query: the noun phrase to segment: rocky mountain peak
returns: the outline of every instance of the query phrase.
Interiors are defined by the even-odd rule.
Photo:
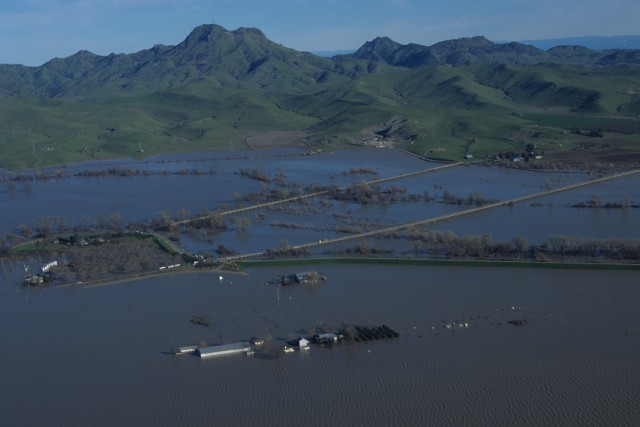
[[[367,42],[352,55],[357,58],[366,58],[372,56],[377,56],[382,58],[386,58],[393,54],[393,52],[403,45],[394,41],[387,37],[376,37],[374,40]]]

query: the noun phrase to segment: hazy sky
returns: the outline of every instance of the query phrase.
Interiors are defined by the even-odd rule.
[[[520,40],[592,35],[624,35],[639,34],[640,0],[0,0],[0,63],[19,63],[27,65],[40,65],[55,57],[65,57],[83,49],[102,55],[113,53],[129,53],[149,48],[156,44],[174,45],[180,43],[195,26],[207,23],[216,23],[230,30],[240,27],[255,27],[260,29],[273,41],[295,49],[308,51],[353,49],[378,36],[387,36],[402,44],[411,42],[427,45],[454,38],[483,35],[492,40]]]

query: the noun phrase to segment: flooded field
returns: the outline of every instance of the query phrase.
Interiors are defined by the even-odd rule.
[[[257,204],[262,195],[272,192],[295,194],[313,186],[341,188],[346,185],[379,179],[440,166],[394,150],[359,150],[310,156],[291,150],[243,153],[194,153],[151,158],[145,161],[118,161],[84,164],[36,172],[45,175],[63,174],[64,178],[0,185],[0,230],[16,232],[21,224],[31,227],[44,215],[66,218],[68,226],[106,221],[112,213],[119,213],[123,223],[147,223],[163,213],[175,217]],[[505,200],[592,179],[587,174],[575,172],[534,172],[494,167],[463,165],[436,172],[417,175],[375,185],[380,193],[389,195],[386,200],[360,201],[347,197],[340,200],[326,197],[307,198],[304,203],[291,203],[250,211],[225,218],[226,228],[205,236],[197,231],[181,235],[181,245],[191,252],[213,253],[220,244],[240,253],[271,248],[283,241],[295,245],[438,216],[466,209],[470,205],[442,202],[448,199],[480,198],[486,201]],[[577,209],[569,206],[598,197],[605,203],[625,200],[640,204],[639,176],[635,175],[518,204],[431,225],[428,229],[451,231],[460,235],[485,234],[496,240],[509,240],[520,234],[531,244],[540,244],[551,235],[558,234],[577,237],[628,238],[630,230],[640,230],[640,209]],[[147,176],[77,176],[87,171],[95,172],[115,169],[155,174]],[[268,180],[253,179],[242,175],[242,171],[256,171]],[[233,219],[239,218],[248,226],[239,229]],[[374,242],[373,245],[389,246],[389,242]]]
[[[35,256],[0,264],[0,369],[2,381],[0,412],[6,425],[249,425],[636,425],[640,417],[640,317],[636,305],[640,293],[636,271],[400,266],[365,264],[251,268],[247,275],[200,273],[177,274],[96,287],[21,287],[24,263],[36,268],[42,260]],[[336,188],[439,166],[394,150],[364,150],[306,156],[294,149],[246,153],[193,153],[131,161],[104,162],[26,173],[61,177],[0,184],[0,232],[18,235],[22,225],[33,227],[42,215],[65,217],[69,227],[103,220],[116,211],[125,223],[147,223],[165,211],[182,215],[252,205],[252,199],[272,191],[294,192],[314,186]],[[577,172],[532,172],[482,166],[464,165],[381,183],[374,199],[316,197],[305,201],[267,207],[225,217],[225,228],[205,235],[199,230],[181,232],[178,244],[188,251],[214,256],[220,244],[241,253],[265,250],[285,241],[293,245],[434,217],[470,208],[465,203],[445,203],[446,199],[504,200],[588,180],[590,176]],[[591,238],[639,238],[640,209],[576,208],[570,206],[598,198],[603,202],[640,202],[640,179],[637,175],[431,224],[425,229],[509,240],[518,234],[535,245],[555,234]],[[309,352],[282,353],[287,340],[349,325],[388,325],[401,334],[398,339],[312,348]],[[246,340],[255,335],[268,338],[266,345],[254,357],[232,356],[211,360],[172,355],[174,347],[201,344],[224,344]],[[320,269],[329,278],[326,282],[277,287],[264,284],[278,275]],[[377,236],[362,241],[413,258],[414,241]],[[358,241],[314,249],[313,255],[325,257],[363,242]],[[141,171],[130,176],[78,176],[84,172],[114,169]],[[190,322],[196,315],[211,320],[207,327]]]
[[[93,288],[26,289],[4,282],[0,290],[0,337],[4,349],[0,356],[3,384],[0,399],[4,422],[10,425],[110,425],[117,424],[160,425],[257,423],[263,425],[350,425],[379,424],[410,425],[634,425],[639,417],[640,316],[635,303],[640,295],[635,272],[565,271],[534,269],[325,265],[326,283],[278,288],[263,285],[264,280],[283,272],[282,268],[252,268],[247,276],[200,274],[187,274]],[[344,324],[387,324],[400,333],[399,339],[366,343],[339,344],[331,348],[312,347],[308,352],[280,353],[285,340],[319,330],[331,330]],[[169,354],[173,346],[202,343],[217,344],[249,339],[253,334],[271,337],[267,344],[279,357],[231,356],[210,360]],[[192,315],[209,316],[212,326],[205,327],[190,322]],[[469,327],[448,329],[445,324],[467,322]],[[521,327],[507,323],[515,319],[528,319]]]

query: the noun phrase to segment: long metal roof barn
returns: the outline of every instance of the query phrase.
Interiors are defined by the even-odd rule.
[[[252,346],[247,342],[241,342],[237,343],[213,346],[203,347],[198,349],[198,352],[201,358],[213,357],[218,356],[240,353],[246,353],[250,351]]]

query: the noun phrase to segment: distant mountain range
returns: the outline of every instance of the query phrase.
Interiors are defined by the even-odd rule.
[[[595,50],[622,49],[640,49],[640,36],[636,35],[630,35],[626,36],[592,36],[544,39],[519,40],[518,43],[532,46],[545,51],[558,46],[580,46]],[[311,51],[316,55],[324,57],[329,57],[354,53],[358,49],[346,49],[342,50]],[[499,44],[507,44],[513,41],[494,41]]]
[[[596,50],[621,49],[640,49],[640,35],[628,35],[626,36],[591,36],[533,40],[523,40],[519,43],[530,45],[542,50],[547,50],[557,46],[580,46]]]
[[[339,55],[348,55],[354,53],[356,49],[345,49],[341,50],[330,50],[312,51],[310,52],[318,56],[325,57],[331,57]]]
[[[415,44],[402,45],[386,37],[380,37],[364,45],[351,55],[358,59],[382,60],[391,65],[412,68],[435,64],[456,66],[464,66],[482,63],[490,63],[531,65],[545,62],[562,64],[599,65],[636,64],[640,63],[640,50],[618,49],[599,51],[579,46],[557,46],[546,51],[537,48],[526,44],[514,42],[503,44],[492,42],[481,36],[469,38],[464,38],[440,42],[431,46],[426,46]]]
[[[599,117],[640,115],[640,50],[617,49],[596,50],[578,46],[559,46],[545,51],[523,43],[494,43],[481,36],[446,41],[429,46],[398,43],[383,36],[368,42],[354,52],[328,58],[274,44],[258,29],[244,27],[231,32],[217,25],[203,25],[194,29],[183,42],[174,46],[159,45],[131,54],[96,55],[87,51],[49,61],[42,66],[0,65],[0,157],[5,165],[57,164],[103,157],[140,155],[142,145],[146,153],[228,147],[229,140],[244,141],[247,146],[259,145],[256,135],[276,131],[296,143],[312,147],[335,146],[385,140],[416,152],[437,151],[440,158],[456,159],[469,150],[468,142],[473,140],[476,153],[514,149],[527,139],[531,119],[524,120],[523,111],[553,112],[554,121],[548,131],[534,133],[556,139],[574,119],[559,120],[562,115],[595,114]],[[627,131],[637,126],[626,120]]]
[[[575,64],[591,66],[605,66],[623,64],[640,64],[640,50],[616,49],[599,51],[579,46],[558,46],[545,51],[526,44],[514,42],[503,44],[492,42],[481,36],[444,41],[430,46],[411,44],[402,45],[386,37],[380,37],[368,42],[352,53],[326,58],[286,48],[272,42],[258,29],[245,28],[229,31],[217,25],[203,25],[198,27],[181,43],[175,46],[158,45],[136,53],[100,56],[84,50],[65,58],[57,58],[37,67],[17,65],[0,65],[0,93],[12,95],[43,95],[48,97],[102,95],[118,93],[146,93],[194,82],[206,77],[258,80],[267,86],[277,83],[264,70],[273,67],[278,70],[281,79],[283,74],[300,74],[309,82],[315,82],[331,73],[349,77],[370,72],[382,64],[408,68],[416,68],[433,65],[463,66],[494,63],[517,65],[532,65],[542,63]]]

